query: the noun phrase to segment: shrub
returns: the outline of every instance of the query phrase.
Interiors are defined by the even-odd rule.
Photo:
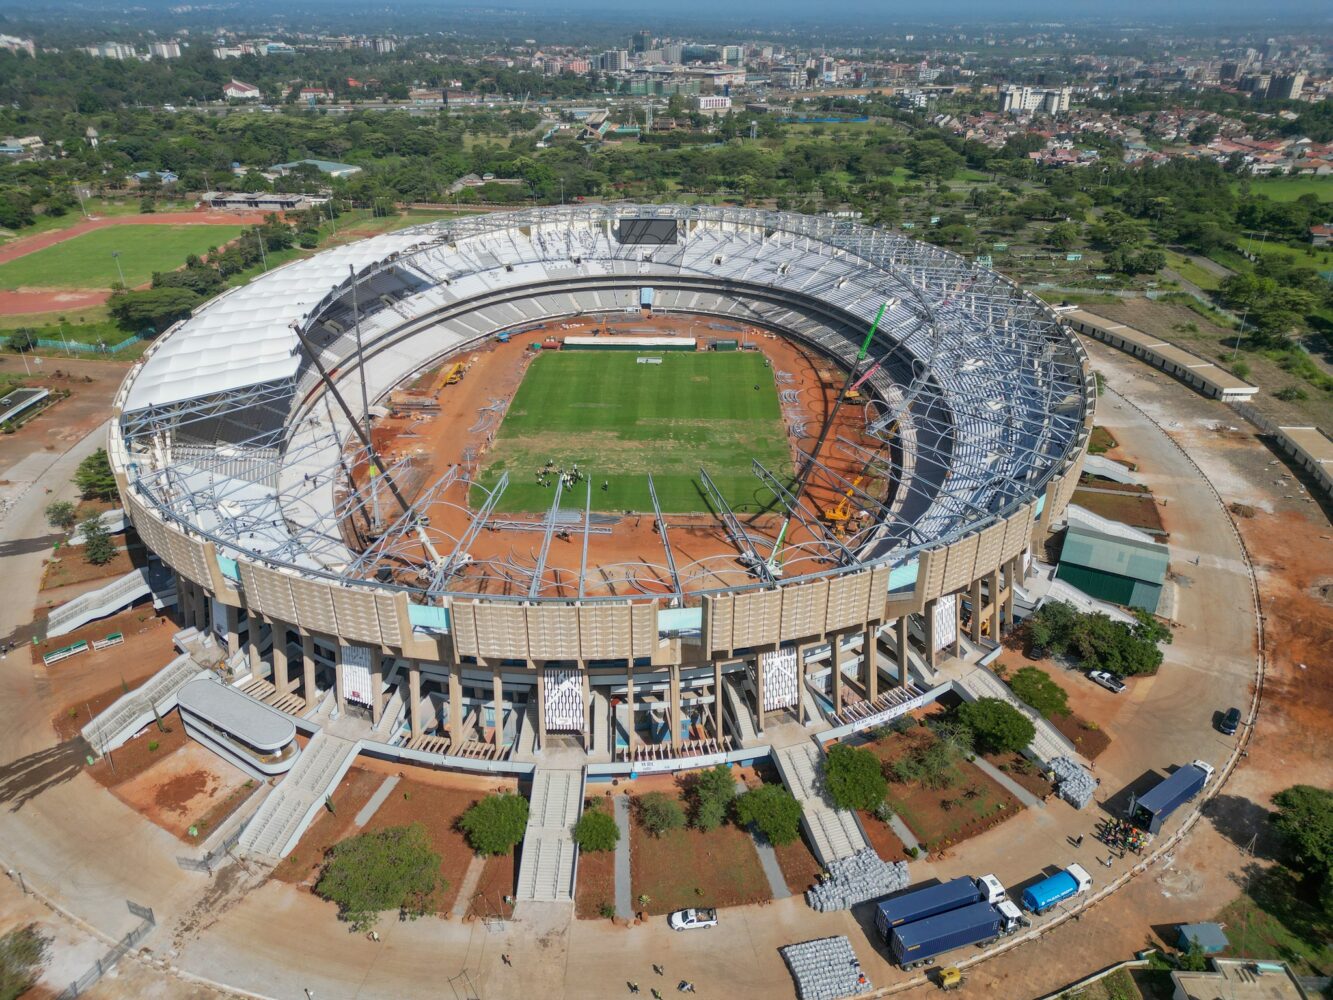
[[[51,527],[61,530],[67,530],[74,525],[76,518],[76,507],[71,501],[57,500],[47,506],[45,512],[46,520]]]
[[[148,742],[147,748],[149,752],[154,752],[159,749],[160,745],[158,741],[153,740]]]
[[[35,985],[48,955],[50,939],[38,930],[33,923],[10,931],[0,938],[0,1000],[14,1000],[28,991]]]
[[[615,906],[609,902],[603,902],[599,907],[599,915],[606,919],[613,919],[616,915]]]
[[[887,787],[879,759],[869,750],[837,744],[828,750],[823,762],[824,784],[832,800],[840,808],[873,811],[884,799]]]
[[[741,822],[748,825],[753,824],[770,843],[779,846],[793,842],[799,837],[799,825],[803,810],[801,805],[784,786],[765,784],[741,794],[736,801],[736,813]]]
[[[1015,695],[1047,719],[1057,716],[1067,716],[1069,712],[1067,692],[1045,672],[1035,667],[1023,667],[1009,680],[1009,684]]]
[[[730,769],[723,764],[698,773],[690,784],[689,795],[692,806],[692,825],[698,829],[706,832],[716,829],[725,821],[730,806],[736,795],[734,781]]]
[[[1035,736],[1035,727],[1030,719],[1009,703],[997,698],[982,698],[975,702],[962,704],[957,711],[959,721],[973,731],[978,746],[984,750],[995,753],[1016,752],[1026,747]]]
[[[681,828],[685,825],[685,816],[683,808],[677,799],[662,792],[651,792],[641,796],[637,802],[640,821],[644,827],[651,835],[659,837],[669,831]]]
[[[879,821],[889,824],[896,814],[894,810],[887,800],[875,808],[874,814]]]
[[[581,850],[591,852],[607,852],[615,849],[620,836],[620,830],[613,817],[599,808],[583,812],[574,828],[573,837]]]
[[[355,931],[367,930],[377,922],[381,911],[397,908],[403,916],[414,918],[429,912],[431,896],[441,884],[439,875],[440,857],[432,851],[425,827],[420,822],[354,836],[336,845],[315,887],[316,894],[339,905],[339,918],[349,923]]]
[[[1302,401],[1308,399],[1308,394],[1301,388],[1293,385],[1284,387],[1276,391],[1273,395],[1278,399],[1287,402],[1291,402]]]
[[[515,845],[522,841],[528,817],[529,805],[527,799],[515,792],[489,795],[473,805],[460,817],[459,824],[473,849],[479,853],[489,855],[508,855]]]

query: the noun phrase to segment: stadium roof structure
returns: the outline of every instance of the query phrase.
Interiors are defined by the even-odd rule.
[[[216,544],[219,557],[283,567],[305,576],[411,591],[419,598],[472,592],[458,570],[499,495],[469,513],[471,524],[461,535],[447,536],[421,516],[424,508],[473,471],[454,467],[426,487],[365,550],[348,543],[346,520],[387,501],[396,468],[389,466],[373,491],[349,489],[346,470],[374,459],[358,438],[366,411],[423,364],[552,317],[636,308],[642,286],[654,288],[654,311],[703,313],[761,326],[804,341],[860,376],[867,432],[887,445],[875,455],[840,437],[827,443],[899,484],[889,500],[872,498],[812,456],[801,454],[831,486],[875,513],[869,525],[851,539],[825,539],[792,565],[792,578],[888,564],[910,578],[916,553],[951,542],[1041,501],[1046,484],[1065,473],[1085,448],[1096,393],[1082,348],[1049,308],[1001,276],[946,250],[842,219],[708,206],[577,205],[441,221],[339,247],[281,268],[222,295],[159,337],[127,379],[117,398],[112,460],[137,498],[166,524]],[[623,222],[676,226],[677,237],[651,246],[620,242]],[[541,562],[488,567],[497,581],[530,574],[524,597],[544,594]],[[389,557],[419,566],[416,584],[384,579],[376,570]],[[793,516],[818,523],[818,514],[778,491]],[[692,581],[671,567],[678,591],[703,590],[706,571]],[[883,309],[865,364],[856,351]],[[771,485],[773,475],[756,463],[755,475]]]

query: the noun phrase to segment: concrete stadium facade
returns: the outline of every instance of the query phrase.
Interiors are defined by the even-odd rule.
[[[555,739],[572,739],[594,759],[639,763],[695,759],[762,742],[766,725],[898,705],[929,688],[938,655],[1006,628],[1032,547],[1042,544],[1076,487],[1093,419],[1096,389],[1080,344],[1047,307],[1003,278],[939,248],[843,220],[754,210],[669,206],[576,206],[435,223],[352,244],[286,266],[217,298],[158,338],[117,394],[109,450],[125,509],[145,545],[175,571],[183,620],[218,637],[237,669],[267,680],[267,700],[299,715],[332,698],[403,746],[444,755],[499,757],[540,752]],[[462,573],[470,535],[440,536],[412,501],[370,545],[350,545],[343,523],[371,498],[347,493],[346,464],[376,457],[360,436],[378,399],[427,365],[537,320],[628,308],[645,285],[655,289],[655,309],[738,319],[800,340],[865,376],[868,428],[892,439],[895,490],[866,531],[844,545],[833,540],[780,578],[761,571],[745,585],[716,589],[681,584],[672,595],[572,598],[552,595],[540,559],[516,593],[479,592]],[[622,243],[623,222],[668,224],[674,241]],[[414,583],[376,572],[378,564],[422,547]],[[855,353],[881,306],[884,313],[865,366]],[[484,507],[467,531],[483,529]]]

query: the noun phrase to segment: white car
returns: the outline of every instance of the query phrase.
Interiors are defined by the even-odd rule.
[[[1089,679],[1108,690],[1117,694],[1121,693],[1126,689],[1126,685],[1120,678],[1106,671],[1089,671],[1087,675]]]
[[[698,909],[692,908],[676,911],[670,914],[668,920],[669,925],[673,930],[680,931],[701,928],[709,928],[717,926],[718,922],[716,909]]]

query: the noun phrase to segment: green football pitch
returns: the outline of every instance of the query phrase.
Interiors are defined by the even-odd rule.
[[[506,470],[510,482],[496,509],[501,512],[543,512],[551,507],[556,476],[543,486],[536,473],[552,460],[556,468],[577,469],[592,481],[592,509],[603,512],[651,511],[646,475],[651,473],[662,510],[671,513],[704,513],[712,511],[698,478],[702,465],[735,511],[753,512],[772,506],[775,498],[751,470],[754,457],[780,478],[792,476],[792,461],[772,371],[759,353],[649,353],[595,352],[544,352],[533,360],[505,416],[478,480],[489,489]],[[563,494],[561,508],[581,509],[586,501],[586,483],[581,482]],[[660,357],[662,364],[639,364],[639,357]],[[472,500],[476,506],[484,497],[474,488]]]
[[[134,287],[148,281],[155,271],[171,271],[183,266],[189,254],[202,254],[211,247],[224,245],[244,232],[241,226],[219,225],[141,225],[127,224],[94,230],[12,260],[0,265],[0,288],[108,288],[119,279],[116,254],[127,286]]]

